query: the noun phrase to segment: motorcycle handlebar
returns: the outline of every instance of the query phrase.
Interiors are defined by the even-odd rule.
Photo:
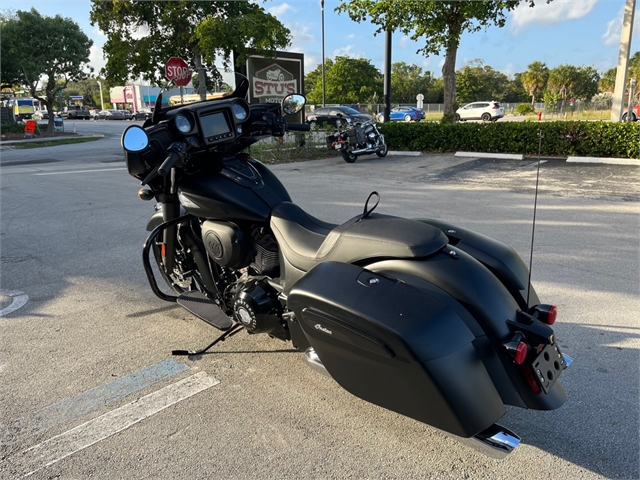
[[[288,123],[286,128],[290,131],[310,131],[310,125],[306,124]]]

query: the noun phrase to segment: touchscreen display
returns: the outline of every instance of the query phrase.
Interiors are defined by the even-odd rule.
[[[231,132],[224,114],[220,112],[212,114],[204,115],[200,117],[200,121],[203,133],[205,137],[210,137],[210,136],[223,134]]]

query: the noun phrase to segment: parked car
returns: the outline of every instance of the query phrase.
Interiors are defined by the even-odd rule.
[[[107,120],[125,120],[124,111],[112,109],[103,110],[94,115],[92,119],[96,120],[102,119]]]
[[[313,129],[318,125],[325,123],[335,126],[341,126],[347,119],[351,119],[354,122],[364,122],[373,120],[372,116],[360,113],[360,112],[353,108],[344,106],[336,106],[332,107],[322,107],[310,112],[306,116],[306,121]]]
[[[49,119],[49,115],[47,110],[36,110],[32,116],[33,121],[34,120],[44,120]]]
[[[460,108],[456,112],[456,120],[459,121],[473,120],[496,121],[500,118],[504,117],[504,108],[499,102],[493,101],[485,101],[481,102],[476,102],[468,104]]]
[[[132,114],[132,118],[129,119],[131,120],[146,120],[150,118],[151,118],[153,112],[152,109],[146,108],[142,108],[136,112]]]
[[[133,119],[133,113],[128,110],[122,110],[120,111],[124,117],[124,120],[127,120],[132,121]]]
[[[411,107],[407,107],[400,106],[390,109],[390,121],[403,121],[408,122],[421,120],[425,118],[425,114],[423,110]],[[384,122],[384,114],[380,113],[377,118],[379,122]]]

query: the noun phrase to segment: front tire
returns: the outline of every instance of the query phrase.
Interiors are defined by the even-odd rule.
[[[346,163],[353,163],[357,160],[357,156],[346,150],[342,150],[341,153],[342,156]]]
[[[388,153],[388,146],[384,140],[382,146],[377,152],[376,150],[376,155],[381,158],[385,158]]]
[[[406,116],[405,114],[404,121],[406,122],[410,122],[412,121],[412,117],[411,116],[407,114]]]
[[[178,296],[183,293],[192,290],[196,290],[196,283],[193,278],[183,279],[185,278],[180,278],[180,274],[176,272],[176,273],[169,274],[166,270],[163,263],[161,252],[161,241],[155,241],[152,247],[153,255],[157,269],[160,273],[164,281],[174,294]],[[175,269],[179,270],[178,265]]]

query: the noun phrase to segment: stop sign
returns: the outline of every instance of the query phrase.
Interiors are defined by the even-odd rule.
[[[171,57],[167,62],[165,68],[165,74],[168,80],[174,80],[177,86],[185,86],[191,81],[192,74],[186,62],[182,58],[176,57]]]

